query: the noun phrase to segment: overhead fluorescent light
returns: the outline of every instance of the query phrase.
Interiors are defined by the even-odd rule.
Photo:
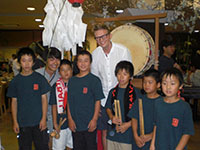
[[[116,10],[116,13],[123,13],[125,11],[121,10]]]
[[[39,25],[40,28],[44,28],[44,25]]]
[[[198,33],[200,31],[198,30],[194,30],[195,33]]]
[[[36,10],[35,9],[34,7],[27,7],[27,10],[32,11]]]
[[[166,26],[168,26],[170,24],[166,22],[166,23],[163,24]]]
[[[43,20],[39,18],[36,18],[35,21],[37,22],[41,22]]]

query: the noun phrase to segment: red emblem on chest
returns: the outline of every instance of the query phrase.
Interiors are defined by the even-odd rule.
[[[33,88],[34,90],[38,90],[39,88],[38,84],[34,84]]]
[[[172,126],[177,127],[179,122],[179,120],[175,118],[173,118],[172,121]]]
[[[85,86],[83,89],[83,94],[87,94],[88,90],[87,86],[86,88]]]

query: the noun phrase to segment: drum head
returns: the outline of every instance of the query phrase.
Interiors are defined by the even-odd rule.
[[[111,32],[112,36],[111,40],[116,43],[119,43],[123,45],[129,49],[131,53],[134,67],[134,75],[141,75],[147,68],[149,69],[153,63],[154,61],[153,62],[154,57],[153,56],[155,48],[153,40],[149,34],[149,33],[145,31],[145,30],[137,26],[133,25],[123,25],[116,28]]]

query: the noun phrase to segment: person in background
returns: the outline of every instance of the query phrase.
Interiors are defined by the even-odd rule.
[[[52,149],[55,150],[65,150],[66,146],[67,148],[67,150],[71,150],[73,148],[72,135],[71,131],[68,127],[68,124],[66,110],[67,102],[68,82],[72,75],[72,65],[70,61],[65,59],[64,58],[61,62],[59,69],[60,76],[61,76],[53,86],[51,90],[50,98],[49,103],[52,107],[52,112],[54,128],[55,132],[61,136],[57,139],[54,136],[53,141]],[[59,125],[60,119],[66,119],[66,120],[59,130]]]
[[[155,101],[154,116],[154,125],[153,136],[150,147],[150,150],[181,150],[185,149],[191,134],[192,136],[194,133],[194,128],[191,108],[189,104],[181,99],[180,99],[178,95],[178,91],[182,88],[183,84],[183,80],[182,73],[176,68],[172,68],[165,71],[161,74],[161,78],[162,80],[161,82],[162,90],[165,95],[161,100],[157,101]]]
[[[32,68],[35,58],[34,52],[30,48],[26,47],[20,49],[18,53],[18,62],[20,63],[22,70],[17,76],[15,76],[9,85],[8,89],[7,96],[12,98],[12,105],[11,103],[13,122],[13,128],[14,132],[18,134],[18,141],[20,150],[32,150],[32,142],[34,143],[35,149],[40,150],[48,150],[48,136],[46,124],[47,106],[47,92],[51,89],[47,81],[43,76],[38,73],[33,71]]]
[[[114,88],[110,90],[107,101],[105,107],[110,120],[112,121],[112,126],[113,127],[108,130],[107,139],[107,149],[110,150],[132,150],[132,145],[133,137],[131,129],[131,118],[127,117],[127,115],[137,97],[139,94],[139,89],[135,88],[130,82],[131,78],[133,77],[134,69],[134,68],[131,62],[127,61],[120,61],[117,65],[115,69],[115,74],[117,78],[118,82],[117,86]],[[119,100],[120,107],[121,113],[121,119],[115,116],[117,112],[112,111],[116,109],[117,108],[113,108],[115,100]],[[111,133],[114,132],[114,134]]]
[[[193,68],[194,69],[192,69],[188,72],[187,81],[188,83],[193,85],[194,86],[200,86],[200,54],[196,54],[191,60],[191,61]]]
[[[102,142],[104,150],[106,150],[106,138],[108,126],[107,121],[108,121],[108,117],[106,113],[105,106],[109,91],[114,87],[115,87],[117,83],[117,79],[114,73],[114,70],[118,62],[125,60],[132,62],[132,58],[130,53],[128,49],[125,47],[121,45],[111,42],[111,35],[109,30],[107,26],[105,25],[96,25],[94,28],[94,36],[99,46],[94,50],[92,54],[93,60],[91,67],[91,72],[95,75],[99,77],[102,83],[103,90],[105,97],[105,98],[101,100],[101,111],[100,116],[98,122],[98,130],[102,130]]]
[[[97,150],[96,137],[96,133],[97,122],[99,114],[100,108],[100,100],[105,97],[104,96],[103,94],[101,82],[99,78],[91,73],[90,72],[90,68],[92,61],[92,57],[91,55],[88,51],[84,50],[80,52],[79,52],[77,56],[77,66],[79,70],[79,73],[71,78],[70,78],[68,86],[68,110],[67,108],[68,114],[68,120],[69,128],[71,129],[73,138],[73,144],[74,150]]]
[[[172,57],[173,53],[174,55],[175,49],[175,44],[173,40],[163,40],[161,46],[162,44],[162,54],[159,58],[159,62],[158,71],[161,73],[166,70],[171,68],[174,67],[178,69],[183,73],[183,72],[179,64],[176,63]]]
[[[51,47],[50,49],[49,47],[49,52],[47,58],[46,66],[42,68],[35,70],[37,72],[44,76],[47,80],[51,87],[53,86],[60,77],[58,70],[59,65],[60,67],[61,53],[57,48]],[[50,134],[53,130],[53,129],[52,112],[51,107],[52,106],[48,105],[47,120],[47,127],[49,131]],[[50,150],[51,148],[52,143],[52,139],[50,136],[49,144]],[[50,93],[49,91],[47,94],[48,103],[49,103]]]
[[[14,55],[16,54],[12,55],[13,59],[12,64],[12,69],[15,77],[20,71],[20,64],[18,63],[16,55]]]
[[[153,125],[154,119],[153,120],[154,110],[154,102],[161,99],[161,97],[157,92],[157,91],[160,86],[160,75],[158,71],[154,69],[149,69],[151,70],[146,71],[143,76],[143,89],[145,92],[145,94],[140,97],[142,101],[143,108],[144,128],[144,135],[141,135],[140,130],[139,104],[139,100],[137,99],[128,114],[129,117],[132,118],[132,129],[134,137],[133,150],[141,150],[139,149],[145,150],[149,150],[151,141],[153,135],[153,131],[154,123]]]

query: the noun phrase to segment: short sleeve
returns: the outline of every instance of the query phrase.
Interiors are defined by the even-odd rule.
[[[193,121],[191,108],[190,108],[189,104],[185,103],[187,104],[185,109],[183,117],[184,117],[183,120],[183,134],[195,135],[194,134],[194,126]]]
[[[95,100],[98,101],[96,100],[100,100],[106,97],[104,95],[103,93],[102,86],[100,79],[97,77],[94,83],[94,90]]]
[[[110,90],[109,94],[108,95],[105,107],[106,108],[112,109],[111,98],[112,100],[112,91],[114,90]]]
[[[57,104],[56,97],[56,82],[52,87],[51,89],[49,103],[51,105],[56,105]]]
[[[41,82],[40,87],[41,85],[41,91],[42,95],[45,94],[51,90],[51,88],[45,77],[44,78],[41,74]]]
[[[9,84],[7,92],[6,96],[7,94],[7,97],[12,97],[17,98],[17,90],[16,86],[17,82],[16,84],[16,78],[14,78]]]
[[[134,118],[138,120],[139,118],[139,113],[138,115],[139,110],[138,103],[138,99],[136,99],[131,109],[128,114],[129,119],[130,118]]]

